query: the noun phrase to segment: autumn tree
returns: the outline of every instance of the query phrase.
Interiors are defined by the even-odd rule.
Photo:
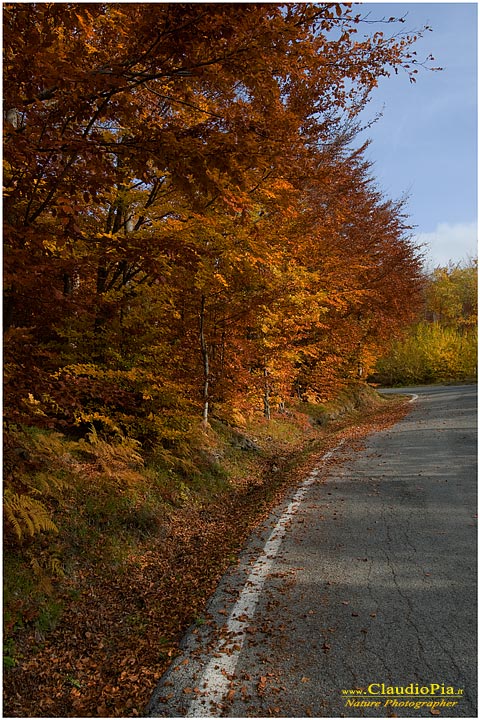
[[[478,266],[476,258],[464,265],[451,264],[446,267],[437,267],[430,275],[427,281],[425,301],[425,312],[427,320],[439,323],[443,326],[453,327],[468,330],[476,327],[478,322],[477,301]]]
[[[8,420],[70,426],[95,421],[135,434],[146,446],[161,442],[168,446],[184,426],[183,415],[200,413],[206,422],[213,403],[249,395],[257,369],[263,381],[272,373],[285,394],[296,382],[295,373],[328,357],[342,358],[346,373],[354,349],[342,344],[354,326],[355,347],[366,347],[367,339],[397,323],[396,293],[387,289],[394,278],[407,289],[416,277],[415,259],[395,224],[395,206],[383,210],[389,228],[383,242],[381,202],[370,189],[355,191],[368,185],[364,171],[346,150],[353,137],[348,132],[381,76],[405,67],[414,79],[415,61],[410,48],[416,36],[364,32],[362,22],[350,5],[314,4],[76,4],[36,3],[4,5],[4,207],[5,409]],[[361,202],[375,205],[375,221],[366,227]],[[363,235],[375,227],[375,239]],[[349,206],[358,197],[357,210]]]
[[[438,267],[424,279],[424,289],[420,315],[401,337],[392,344],[387,353],[382,353],[377,364],[378,379],[387,384],[406,384],[410,383],[475,380],[477,373],[478,318],[477,307],[477,285],[478,277],[477,260],[462,265],[450,263],[447,267]]]
[[[290,334],[284,329],[279,334],[278,348],[286,335],[290,338],[288,345],[295,370],[295,385],[299,395],[327,396],[349,378],[366,376],[382,347],[402,326],[413,318],[421,300],[421,261],[411,239],[411,231],[404,213],[404,203],[386,200],[376,187],[361,151],[350,151],[347,145],[338,143],[335,148],[317,154],[296,213],[289,220],[286,235],[291,243],[288,251],[289,265],[281,274],[284,279],[290,278],[290,307],[286,305],[287,293],[278,293],[275,303],[279,308],[283,302],[283,328],[290,324]]]

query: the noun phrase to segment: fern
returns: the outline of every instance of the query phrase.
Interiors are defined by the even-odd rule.
[[[26,494],[19,494],[14,492],[7,487],[4,492],[4,510],[7,521],[20,541],[28,534],[31,538],[37,533],[44,531],[49,532],[58,532],[58,528],[52,520],[46,507],[38,500]]]
[[[31,477],[27,483],[29,490],[35,495],[45,495],[54,497],[62,494],[63,492],[71,487],[71,482],[63,477],[50,472],[37,472]]]
[[[117,466],[140,467],[144,467],[144,461],[139,452],[141,445],[137,440],[120,435],[112,442],[108,442],[99,437],[94,426],[92,425],[90,431],[86,436],[86,440],[80,440],[79,445],[84,450],[94,457],[102,466],[105,471],[117,469]]]
[[[44,591],[48,596],[53,592],[52,578],[63,578],[65,575],[60,559],[55,555],[51,555],[44,557],[41,553],[39,561],[36,555],[30,558],[30,565],[37,581],[39,590]]]

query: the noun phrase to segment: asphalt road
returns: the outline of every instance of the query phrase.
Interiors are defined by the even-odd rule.
[[[251,540],[237,567],[224,577],[204,616],[185,638],[181,655],[162,679],[147,710],[150,716],[267,717],[476,717],[476,670],[477,666],[476,553],[476,386],[411,388],[417,397],[408,416],[394,427],[368,437],[364,448],[352,447],[347,442],[333,452],[297,492]]]

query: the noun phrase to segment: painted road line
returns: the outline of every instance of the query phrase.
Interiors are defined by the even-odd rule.
[[[276,524],[264,546],[261,554],[253,566],[238,600],[232,610],[226,624],[222,630],[222,638],[217,644],[212,657],[205,669],[198,684],[199,693],[190,704],[186,717],[211,717],[216,705],[223,702],[229,691],[241,650],[245,640],[248,628],[253,618],[263,586],[285,535],[288,523],[297,511],[306,494],[308,487],[316,481],[324,463],[345,443],[344,438],[337,446],[323,456],[321,461],[301,485]]]

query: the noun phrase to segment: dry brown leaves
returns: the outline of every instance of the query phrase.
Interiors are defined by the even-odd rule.
[[[19,665],[4,673],[4,710],[7,717],[141,717],[157,682],[177,652],[179,639],[191,622],[203,611],[206,602],[229,563],[228,557],[238,551],[253,528],[295,483],[301,480],[324,452],[338,442],[338,436],[346,437],[357,450],[368,433],[388,427],[403,417],[409,409],[408,403],[396,403],[370,414],[368,418],[348,428],[338,426],[325,440],[323,450],[288,472],[267,472],[271,464],[265,463],[265,482],[220,498],[208,507],[179,509],[170,517],[167,536],[147,542],[141,553],[131,558],[128,567],[118,572],[105,562],[80,568],[76,576],[68,581],[78,592],[75,600],[65,587],[65,611],[57,628],[45,639],[36,637],[33,629],[27,629],[17,641]]]

